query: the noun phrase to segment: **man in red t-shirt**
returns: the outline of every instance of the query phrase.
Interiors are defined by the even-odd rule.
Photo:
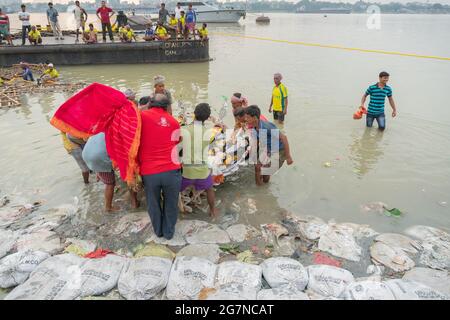
[[[141,112],[142,126],[140,146],[138,156],[140,167],[140,172],[144,185],[148,207],[148,211],[155,232],[158,237],[163,237],[169,240],[173,237],[179,212],[178,205],[179,194],[181,186],[181,166],[178,154],[177,146],[180,141],[180,126],[176,119],[171,116],[167,111],[170,102],[167,96],[163,94],[155,94],[150,103],[150,109]]]
[[[113,38],[112,28],[111,24],[110,19],[115,13],[112,9],[106,6],[106,1],[102,1],[101,3],[101,7],[97,9],[97,17],[101,20],[103,37],[103,42],[106,42],[106,30],[108,30],[109,37],[112,42],[114,42],[114,36]]]

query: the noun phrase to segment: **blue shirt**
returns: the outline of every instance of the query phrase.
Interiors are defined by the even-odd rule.
[[[260,120],[259,129],[257,132],[257,136],[259,144],[264,143],[266,143],[268,153],[270,154],[278,152],[284,149],[284,146],[280,139],[280,132],[276,125],[268,121],[266,121]],[[272,135],[279,138],[278,139],[278,145],[272,146]]]
[[[24,71],[22,75],[23,80],[30,81],[34,81],[34,78],[32,72],[30,68],[26,68],[25,70],[24,68]]]
[[[196,15],[195,11],[191,10],[193,11],[188,11],[186,14],[186,22],[189,23],[196,22]]]
[[[392,89],[387,84],[384,88],[380,88],[378,84],[371,85],[366,91],[366,95],[370,95],[370,100],[368,110],[368,115],[376,116],[380,115],[384,113],[385,101],[385,97],[392,97]]]
[[[154,35],[154,31],[152,27],[151,29],[146,29],[145,32],[145,36],[150,36]]]
[[[59,15],[57,10],[54,8],[49,9],[51,8],[47,9],[47,16],[51,22],[55,22],[55,24],[58,20],[58,15]]]

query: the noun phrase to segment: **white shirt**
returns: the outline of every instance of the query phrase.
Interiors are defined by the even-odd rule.
[[[181,11],[183,11],[183,9],[180,5],[180,8],[176,7],[175,8],[175,18],[178,19],[181,17]]]
[[[23,21],[22,22],[22,26],[30,26],[31,24],[29,20],[30,18],[30,14],[27,12],[22,12],[22,11],[18,13],[19,20]]]
[[[81,21],[82,15],[82,11],[80,7],[76,6],[73,11],[74,13],[74,14],[76,21]]]

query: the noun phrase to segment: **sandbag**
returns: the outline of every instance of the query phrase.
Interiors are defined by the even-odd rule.
[[[0,288],[8,288],[16,286],[25,282],[28,278],[31,272],[34,271],[41,262],[50,257],[48,253],[37,251],[27,250],[29,251],[18,252],[14,254],[8,256],[4,258],[0,261]]]
[[[251,226],[242,224],[238,224],[228,227],[226,230],[232,242],[242,242],[248,240],[257,236],[261,234],[257,229]]]
[[[347,300],[395,300],[395,297],[391,291],[385,283],[374,281],[366,280],[368,281],[362,281],[350,283],[347,287],[344,292],[344,298]]]
[[[217,278],[216,285],[222,285],[230,283],[236,283],[241,284],[247,287],[250,287],[259,292],[262,284],[262,269],[260,266],[241,262],[237,261],[227,261],[222,263],[218,267],[217,274]]]
[[[282,285],[275,288],[268,289],[264,289],[259,291],[257,296],[257,300],[310,300],[307,294],[297,289],[297,287],[292,285]]]
[[[33,250],[46,252],[52,255],[60,253],[64,249],[64,245],[59,237],[55,232],[44,229],[42,230],[23,235],[17,241],[15,245],[17,251]]]
[[[127,265],[124,268],[120,276],[118,283],[118,288],[121,295],[129,300],[148,300],[154,297],[166,287],[169,277],[172,261],[169,259],[157,257],[142,257],[144,258],[131,259]]]
[[[227,232],[216,225],[209,225],[203,228],[202,228],[196,232],[188,233],[185,236],[186,241],[190,244],[194,244],[207,243],[211,244],[214,243],[220,243],[218,244],[228,243],[231,241]]]
[[[29,279],[22,284],[13,289],[5,298],[5,300],[72,300],[77,298],[80,294],[81,274],[81,269],[84,259],[72,254],[64,254],[51,257],[43,261],[30,275]]]
[[[111,254],[102,258],[96,259],[89,259],[81,266],[81,278],[80,295],[81,297],[99,295],[109,291],[116,287],[118,282],[119,277],[128,260],[129,259]]]
[[[191,244],[181,249],[177,254],[177,256],[196,256],[202,258],[208,259],[210,261],[214,263],[216,263],[219,261],[220,257],[221,250],[217,244]]]
[[[9,230],[0,230],[0,259],[7,255],[13,248],[18,237],[19,236],[15,233]]]
[[[257,296],[257,291],[255,288],[251,287],[238,283],[228,283],[218,286],[218,288],[210,289],[206,289],[199,294],[199,299],[202,300],[256,300]]]
[[[370,250],[371,259],[391,269],[396,272],[402,272],[413,268],[415,264],[413,260],[401,249],[397,247],[392,247],[382,242],[376,242],[371,245]]]
[[[444,294],[418,282],[407,280],[397,279],[393,279],[385,282],[394,295],[397,300],[448,300],[448,297],[444,295]]]
[[[361,260],[360,259],[362,254],[362,249],[357,243],[353,234],[354,230],[352,228],[348,228],[341,226],[337,225],[333,225],[319,238],[318,249],[324,251],[330,253],[335,256],[338,257],[357,262]]]
[[[448,271],[443,271],[427,268],[420,267],[416,267],[405,273],[402,279],[407,280],[415,281],[430,287],[450,297],[450,275]]]
[[[354,277],[351,272],[347,270],[327,265],[312,265],[307,267],[307,269],[309,276],[308,288],[323,296],[327,296],[340,297],[344,291],[347,286],[354,281]]]
[[[308,283],[308,273],[301,263],[293,259],[285,257],[275,257],[264,260],[261,266],[264,277],[270,286],[274,288],[290,284],[296,287],[300,291],[304,290]]]
[[[197,299],[200,292],[203,288],[213,288],[217,267],[218,266],[207,260],[202,258],[192,257],[177,257],[173,265],[172,266],[166,291],[167,298],[171,300],[192,299],[190,300]]]

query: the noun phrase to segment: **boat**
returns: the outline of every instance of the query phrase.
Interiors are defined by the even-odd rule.
[[[270,23],[270,18],[266,16],[263,15],[256,18],[256,23]]]
[[[189,5],[192,4],[193,8],[197,15],[197,23],[237,23],[241,18],[245,19],[246,15],[246,9],[236,9],[236,8],[224,5],[216,5],[210,2],[204,1],[206,2],[180,2],[181,7],[186,11],[187,11]]]
[[[298,8],[296,12],[299,13],[310,13],[329,14],[349,14],[351,13],[351,9],[341,8],[329,8],[311,9],[307,9],[304,7],[300,7],[302,8]]]

